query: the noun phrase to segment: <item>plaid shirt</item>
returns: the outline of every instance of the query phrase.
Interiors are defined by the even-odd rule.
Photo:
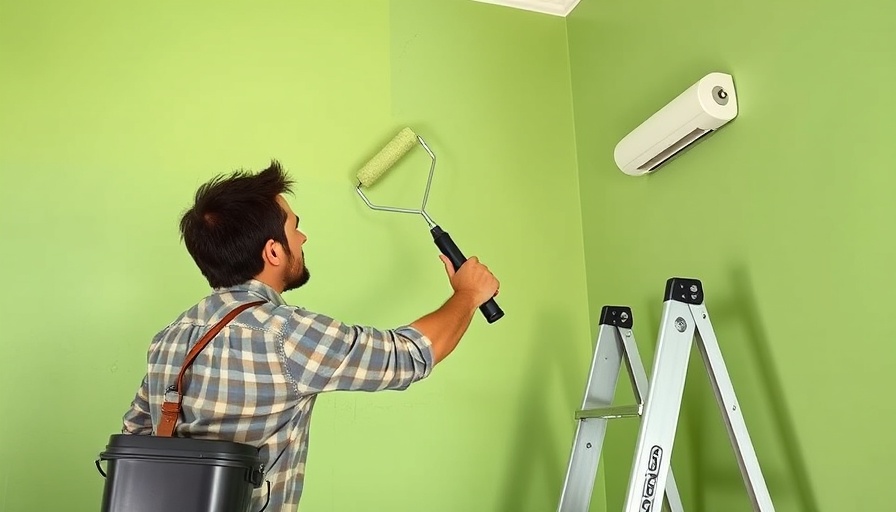
[[[174,382],[188,351],[208,329],[239,304],[263,299],[268,302],[240,313],[202,350],[185,376],[182,412],[174,436],[182,437],[224,439],[259,446],[271,486],[268,512],[296,511],[302,492],[308,446],[309,421],[317,393],[339,390],[401,390],[430,374],[434,365],[431,341],[409,325],[389,331],[345,324],[328,317],[286,304],[275,290],[254,280],[242,285],[215,291],[154,336],[148,351],[148,371],[123,421],[123,433],[150,435],[159,422],[166,388]],[[254,493],[252,510],[259,510],[267,498],[266,484]]]

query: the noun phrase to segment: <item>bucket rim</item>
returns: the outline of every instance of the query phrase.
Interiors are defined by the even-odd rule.
[[[243,443],[224,440],[171,437],[165,437],[125,434],[116,434],[111,436],[105,450],[100,453],[100,457],[105,460],[125,458],[170,458],[192,460],[210,460],[242,462],[253,467],[258,466],[262,461],[260,451],[257,447]]]

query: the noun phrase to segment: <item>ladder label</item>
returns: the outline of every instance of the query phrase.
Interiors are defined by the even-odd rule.
[[[649,453],[647,466],[648,472],[646,478],[642,495],[643,499],[640,508],[640,512],[650,512],[653,508],[656,492],[656,486],[659,474],[659,468],[662,461],[663,451],[660,446],[654,444]]]

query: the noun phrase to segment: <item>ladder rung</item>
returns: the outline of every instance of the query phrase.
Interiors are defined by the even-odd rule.
[[[640,416],[642,412],[643,406],[640,404],[636,405],[614,406],[580,410],[576,411],[575,415],[575,419],[603,418],[607,419],[631,417]]]

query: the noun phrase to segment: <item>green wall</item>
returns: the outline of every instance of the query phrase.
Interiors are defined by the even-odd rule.
[[[549,510],[558,498],[590,348],[590,333],[565,20],[500,9],[468,1],[358,0],[335,2],[123,3],[83,1],[0,3],[0,227],[5,288],[0,307],[0,511],[95,510],[103,484],[92,463],[119,422],[141,378],[149,337],[208,290],[178,239],[177,220],[198,185],[213,175],[240,167],[258,169],[277,157],[299,182],[293,204],[310,238],[305,251],[315,276],[307,288],[286,294],[289,301],[354,322],[391,326],[412,320],[441,304],[450,289],[422,219],[375,213],[365,208],[354,192],[354,171],[406,124],[426,137],[440,159],[428,210],[469,255],[479,254],[503,281],[500,302],[508,316],[492,326],[477,316],[460,348],[427,380],[403,393],[322,396],[314,416],[304,510]],[[370,192],[377,200],[418,203],[428,166],[422,152],[415,152]]]
[[[891,431],[896,412],[886,393],[894,386],[891,369],[895,354],[892,325],[895,202],[893,101],[889,99],[896,73],[891,63],[896,40],[892,27],[896,6],[885,1],[799,3],[759,2],[607,2],[584,0],[568,20],[578,159],[591,319],[605,303],[628,303],[634,308],[636,337],[651,362],[665,279],[680,275],[703,279],[708,308],[778,511],[880,510],[893,508],[886,490],[894,473],[887,462],[896,449]],[[740,98],[739,118],[650,178],[627,177],[614,166],[613,147],[627,132],[705,74],[716,70],[732,73]],[[673,460],[689,511],[750,510],[702,366],[692,363]],[[635,435],[632,425],[611,430],[607,460],[607,510],[619,510]]]

